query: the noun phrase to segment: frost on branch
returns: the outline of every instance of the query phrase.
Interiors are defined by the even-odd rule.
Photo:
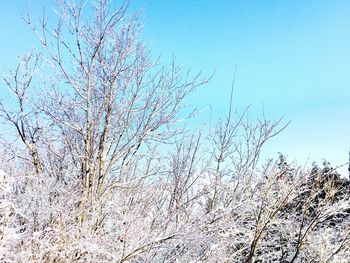
[[[228,114],[209,131],[190,132],[182,125],[187,116],[186,97],[208,81],[176,65],[175,60],[167,67],[153,59],[140,37],[142,23],[138,15],[128,15],[126,2],[116,6],[115,1],[104,0],[88,2],[60,0],[58,4],[58,23],[53,26],[45,15],[38,26],[29,16],[24,19],[40,38],[42,54],[31,53],[23,57],[15,68],[3,78],[11,101],[0,101],[0,116],[6,127],[6,133],[1,137],[2,155],[0,167],[8,173],[0,173],[0,262],[264,262],[348,262],[349,253],[349,181],[342,178],[327,164],[322,169],[315,166],[309,171],[288,164],[286,158],[280,154],[279,161],[259,162],[260,152],[265,143],[283,130],[282,120],[272,121],[264,118],[254,121],[248,118],[248,108],[241,113],[233,110],[231,97]]]

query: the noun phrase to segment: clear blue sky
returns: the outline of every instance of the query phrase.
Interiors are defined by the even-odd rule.
[[[264,0],[257,1],[161,0],[131,0],[131,9],[143,8],[145,17],[144,38],[151,48],[154,55],[162,54],[163,60],[167,61],[174,53],[179,62],[196,71],[202,71],[209,76],[215,69],[216,73],[211,83],[191,97],[191,104],[201,109],[208,109],[209,104],[217,116],[223,115],[226,110],[235,64],[238,66],[235,100],[239,108],[252,103],[254,111],[258,112],[263,104],[267,116],[274,118],[284,115],[286,120],[292,121],[286,131],[269,143],[265,150],[265,155],[275,157],[279,150],[302,164],[308,159],[319,161],[325,158],[335,165],[347,162],[350,143],[350,103],[350,1],[313,1],[303,0],[277,1]],[[0,11],[0,30],[2,38],[0,42],[0,71],[2,72],[15,61],[14,58],[37,44],[36,38],[21,20],[21,15],[26,11],[26,2],[30,3],[33,16],[40,16],[43,4],[52,11],[54,0],[15,0],[17,1],[2,1]],[[199,117],[200,120],[209,120],[209,110],[204,110]]]

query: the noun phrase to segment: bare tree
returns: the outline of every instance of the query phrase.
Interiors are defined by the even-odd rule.
[[[42,129],[41,128],[41,124],[38,120],[38,112],[34,110],[30,101],[30,88],[39,63],[39,54],[29,54],[21,59],[15,70],[11,71],[9,75],[3,78],[3,79],[12,95],[15,99],[16,106],[14,110],[10,110],[0,101],[0,117],[1,117],[14,128],[20,139],[25,146],[30,156],[30,161],[33,165],[37,174],[42,173],[42,163],[39,155],[38,144]],[[17,156],[21,158],[28,159],[24,156]]]
[[[184,106],[184,99],[196,87],[207,81],[199,78],[199,74],[191,78],[189,72],[183,74],[182,68],[175,65],[174,60],[169,67],[160,66],[157,60],[153,61],[138,35],[142,25],[138,15],[126,16],[127,1],[118,7],[111,1],[102,0],[87,5],[70,1],[59,1],[59,20],[56,26],[51,27],[45,14],[39,26],[35,25],[29,15],[25,20],[32,29],[39,35],[49,66],[48,70],[50,78],[41,89],[41,99],[36,102],[37,107],[35,111],[27,113],[24,107],[28,90],[36,70],[38,58],[31,55],[23,59],[15,71],[11,74],[12,80],[6,78],[5,81],[18,101],[18,111],[12,114],[1,104],[2,116],[15,127],[18,134],[28,149],[37,173],[42,172],[43,164],[38,152],[38,134],[41,130],[40,123],[36,126],[28,121],[34,115],[43,114],[50,119],[50,138],[57,143],[45,143],[46,155],[57,158],[63,155],[71,157],[70,163],[75,165],[80,174],[84,186],[86,198],[91,205],[93,199],[100,197],[116,180],[126,181],[126,171],[143,147],[150,147],[151,141],[163,141],[176,132],[173,128],[177,122],[177,114]],[[86,22],[86,11],[92,12],[93,21]]]

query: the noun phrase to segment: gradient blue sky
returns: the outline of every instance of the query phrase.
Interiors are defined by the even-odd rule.
[[[263,155],[275,157],[280,150],[292,160],[296,159],[302,165],[308,160],[320,161],[324,158],[330,161],[334,166],[347,162],[350,143],[350,103],[350,1],[313,1],[303,0],[277,1],[263,0],[257,1],[162,0],[131,0],[131,8],[135,10],[143,8],[145,17],[144,38],[149,45],[154,55],[162,54],[162,59],[167,62],[174,53],[179,62],[195,71],[203,71],[207,76],[216,70],[216,74],[210,84],[199,90],[190,99],[191,104],[203,110],[197,120],[206,122],[209,118],[209,104],[217,117],[224,114],[227,109],[227,100],[230,90],[235,65],[238,65],[235,95],[235,101],[239,109],[251,103],[255,113],[260,111],[263,104],[267,117],[277,118],[283,115],[286,121],[290,120],[291,124],[283,134],[269,142]],[[4,72],[15,60],[16,56],[37,45],[37,39],[20,18],[26,11],[26,1],[30,4],[31,11],[34,16],[40,17],[44,4],[48,10],[53,10],[54,0],[17,0],[15,1],[2,1],[0,11],[0,72]],[[342,169],[343,174],[347,169]]]

